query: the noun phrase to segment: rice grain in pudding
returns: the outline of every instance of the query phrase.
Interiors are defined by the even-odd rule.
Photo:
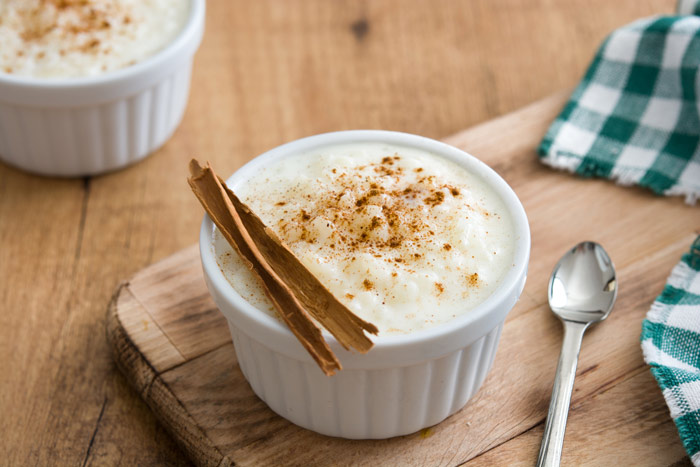
[[[275,232],[334,295],[359,316],[375,324],[382,333],[408,333],[445,322],[472,309],[488,297],[513,265],[514,243],[512,222],[502,201],[483,180],[451,161],[414,148],[375,143],[355,143],[347,145],[329,146],[282,159],[260,170],[250,179],[236,187],[237,194]],[[224,275],[238,293],[256,307],[274,316],[276,312],[256,279],[216,229],[213,236],[215,255]]]
[[[189,0],[0,0],[0,72],[21,76],[44,78],[83,77],[97,75],[129,66],[143,60],[161,50],[175,38],[185,24],[190,5]]]

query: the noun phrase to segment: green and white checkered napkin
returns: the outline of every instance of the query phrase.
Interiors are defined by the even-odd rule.
[[[700,2],[684,1],[679,7],[690,15],[682,16],[658,16],[642,19],[615,31],[604,41],[584,77],[561,113],[550,127],[539,148],[542,162],[557,168],[566,169],[581,175],[611,178],[624,185],[638,184],[649,188],[658,194],[684,195],[688,203],[694,203],[700,196],[700,17]]]
[[[652,366],[652,372],[661,388],[686,450],[695,466],[700,466],[700,235],[693,244],[689,253],[685,254],[673,270],[662,293],[657,298],[642,325],[641,343],[645,361]]]

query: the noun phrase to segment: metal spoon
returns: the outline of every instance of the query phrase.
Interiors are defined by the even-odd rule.
[[[590,324],[604,320],[609,314],[614,304],[617,293],[616,273],[612,262],[602,246],[594,242],[582,242],[566,253],[556,265],[551,275],[548,290],[549,305],[556,316],[561,319],[564,327],[564,336],[541,446],[537,463],[537,467],[548,466],[559,466],[570,402],[581,344],[584,332]]]

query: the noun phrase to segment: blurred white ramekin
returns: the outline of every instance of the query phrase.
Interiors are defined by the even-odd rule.
[[[226,181],[232,189],[243,184],[260,168],[284,157],[325,145],[361,142],[379,142],[418,148],[453,161],[482,178],[503,200],[514,221],[515,233],[515,255],[513,265],[500,285],[488,299],[471,311],[444,324],[409,334],[372,337],[375,345],[366,355],[345,351],[325,330],[324,335],[344,368],[334,376],[326,377],[284,324],[252,306],[231,287],[218,266],[212,244],[213,222],[205,215],[200,232],[200,251],[206,283],[215,302],[228,321],[240,368],[256,394],[275,412],[298,425],[325,435],[355,439],[384,438],[408,434],[437,423],[461,409],[480,387],[492,365],[505,317],[517,301],[525,283],[530,249],[530,232],[525,212],[514,192],[498,174],[476,158],[456,148],[437,141],[409,134],[381,131],[347,131],[317,135],[292,142],[271,150],[249,162]]]
[[[37,174],[59,176],[80,176],[96,174],[120,168],[140,160],[160,147],[169,139],[182,119],[188,98],[193,57],[201,41],[204,29],[205,0],[190,0],[190,10],[187,22],[178,36],[160,52],[132,66],[93,77],[49,79],[23,77],[0,73],[0,159],[11,165]]]

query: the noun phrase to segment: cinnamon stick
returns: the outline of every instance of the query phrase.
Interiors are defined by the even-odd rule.
[[[188,180],[193,191],[220,231],[249,267],[262,281],[265,291],[287,325],[325,373],[329,375],[340,369],[341,365],[324,340],[320,331],[310,318],[309,314],[333,334],[346,349],[353,348],[363,353],[367,352],[373,344],[363,332],[378,333],[376,326],[359,318],[337,300],[323,284],[318,280],[274,233],[215,175],[209,164],[203,169],[195,159],[190,162],[191,176]]]
[[[270,299],[284,321],[306,350],[314,359],[326,375],[332,375],[343,367],[323,338],[321,332],[289,290],[264,260],[241,221],[221,183],[209,164],[204,168],[194,159],[190,163],[190,177],[188,181],[192,190],[221,233],[241,257],[250,270],[261,279],[266,294]]]

